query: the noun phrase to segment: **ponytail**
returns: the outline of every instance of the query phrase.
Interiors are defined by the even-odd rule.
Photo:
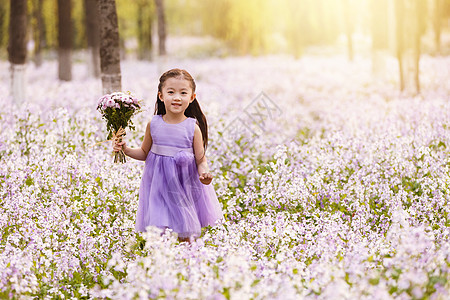
[[[206,152],[206,150],[208,143],[208,130],[207,121],[205,115],[204,115],[196,98],[189,105],[187,109],[185,110],[184,115],[188,117],[192,117],[196,119],[199,127],[202,133],[204,151]]]

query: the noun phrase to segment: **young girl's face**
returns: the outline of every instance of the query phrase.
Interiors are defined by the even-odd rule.
[[[190,82],[182,77],[172,77],[165,80],[161,91],[157,93],[160,100],[164,102],[166,113],[179,114],[184,112],[192,101],[194,100],[196,95],[193,92]]]

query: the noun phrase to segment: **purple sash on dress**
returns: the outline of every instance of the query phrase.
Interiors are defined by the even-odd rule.
[[[151,150],[150,151],[156,154],[166,156],[174,156],[180,151],[185,151],[191,153],[193,153],[193,149],[191,148],[182,148],[171,146],[162,145],[152,144]]]

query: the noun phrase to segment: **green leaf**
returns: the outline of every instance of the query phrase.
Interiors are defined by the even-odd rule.
[[[219,279],[219,269],[217,265],[214,265],[213,267],[213,271],[217,279],[218,277]]]
[[[26,185],[29,186],[33,185],[34,183],[33,179],[29,177],[28,177],[25,182]]]

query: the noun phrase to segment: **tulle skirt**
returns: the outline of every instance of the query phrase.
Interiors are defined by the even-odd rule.
[[[180,150],[175,156],[164,156],[149,152],[146,160],[139,192],[139,203],[136,218],[136,230],[142,232],[146,230],[147,226],[155,226],[162,229],[169,228],[176,232],[180,238],[196,237],[200,235],[202,227],[213,225],[223,217],[222,211],[214,189],[212,185],[205,185],[200,182],[194,155]]]

